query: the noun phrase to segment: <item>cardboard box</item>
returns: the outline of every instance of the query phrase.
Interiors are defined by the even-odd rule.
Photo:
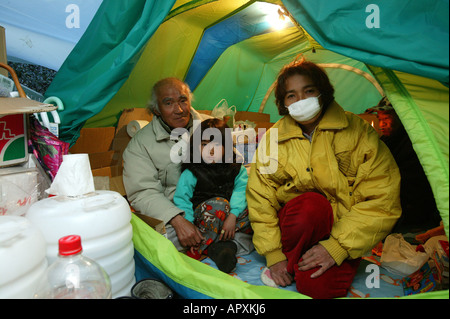
[[[75,144],[70,148],[69,152],[72,154],[86,153],[89,157],[91,169],[95,176],[116,176],[112,175],[117,171],[110,169],[118,164],[116,162],[113,158],[114,156],[114,151],[110,149],[113,142],[115,129],[114,127],[106,127],[104,128],[83,128],[80,132],[80,136]]]
[[[121,165],[116,165],[112,166],[106,166],[101,168],[93,169],[92,170],[93,176],[107,176],[111,178],[114,177],[118,176],[122,176],[123,168],[123,166]]]
[[[92,169],[96,169],[111,166],[114,164],[113,159],[114,151],[109,151],[92,153],[88,154],[90,162],[91,168]]]
[[[249,121],[257,123],[262,122],[270,122],[270,115],[268,114],[254,112],[238,111],[235,116],[235,121]]]
[[[156,231],[161,234],[166,234],[166,231],[165,226],[163,221],[157,219],[141,214],[134,212],[135,215],[141,219],[147,224],[151,227]]]
[[[14,114],[10,115],[0,116],[0,167],[10,166],[26,162],[28,159],[27,130],[26,115],[22,114]]]
[[[93,128],[83,128],[80,132],[80,136],[75,144],[71,148],[69,152],[73,154],[80,153],[87,153],[89,157],[92,172],[96,185],[104,185],[104,180],[99,177],[109,177],[109,190],[116,191],[125,197],[126,194],[122,179],[123,165],[122,154],[131,139],[127,133],[127,124],[133,120],[146,120],[150,122],[153,117],[148,113],[146,109],[140,108],[134,109],[127,109],[123,110],[118,122],[117,128],[113,127]]]
[[[28,114],[44,112],[49,112],[57,109],[57,106],[50,104],[46,104],[42,103],[26,98],[12,98],[0,97],[0,115],[23,114]]]
[[[106,127],[104,128],[83,128],[80,132],[80,136],[75,144],[70,148],[69,153],[73,154],[84,153],[88,154],[95,185],[96,185],[96,189],[106,189],[116,191],[122,195],[126,195],[121,179],[122,171],[122,165],[118,163],[114,158],[114,152],[112,149],[113,140],[115,135],[115,127]],[[104,187],[105,179],[95,178],[97,177],[107,177],[108,183],[109,184],[107,188]],[[113,183],[111,183],[112,178],[115,178]]]
[[[0,97],[0,167],[19,164],[27,161],[28,157],[27,134],[27,113],[45,112],[57,109],[57,107],[50,104],[45,104],[26,98],[12,98]]]
[[[70,153],[89,153],[87,154],[107,152],[111,150],[111,146],[114,138],[115,132],[115,127],[103,127],[101,128],[83,128],[80,132],[80,136],[77,141],[75,145],[70,148]]]

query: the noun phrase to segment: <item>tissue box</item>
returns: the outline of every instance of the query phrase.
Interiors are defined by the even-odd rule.
[[[28,160],[28,152],[26,128],[26,115],[22,114],[15,114],[11,115],[0,116],[0,167],[14,165],[23,163]]]

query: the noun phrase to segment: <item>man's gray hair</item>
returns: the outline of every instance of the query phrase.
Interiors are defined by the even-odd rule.
[[[159,112],[158,100],[158,89],[164,85],[175,83],[179,83],[183,85],[187,88],[189,94],[188,97],[190,102],[194,101],[193,100],[193,95],[188,84],[182,81],[177,78],[171,77],[167,78],[166,78],[159,81],[153,86],[150,99],[148,102],[146,107],[149,113],[152,114],[156,115],[156,114],[161,112]]]

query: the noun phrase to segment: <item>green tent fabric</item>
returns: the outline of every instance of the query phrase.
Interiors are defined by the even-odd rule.
[[[372,67],[373,72],[382,85],[406,129],[413,144],[414,149],[417,154],[427,176],[433,191],[437,205],[442,217],[446,231],[448,235],[449,220],[448,216],[449,208],[449,95],[448,88],[435,80],[400,72],[380,68]]]
[[[336,100],[348,111],[359,113],[376,104],[384,94],[389,97],[406,128],[432,187],[447,235],[449,230],[449,167],[448,13],[448,0],[432,0],[408,2],[379,1],[380,28],[368,28],[366,22],[374,23],[376,11],[367,10],[369,3],[353,0],[334,2],[300,0],[266,1],[244,0],[195,0],[149,1],[132,0],[124,2],[105,0],[85,34],[61,68],[46,95],[61,97],[67,109],[61,113],[63,140],[74,144],[82,127],[115,126],[123,108],[145,107],[153,84],[163,77],[174,76],[185,79],[194,66],[195,55],[210,27],[219,26],[244,10],[256,10],[261,3],[277,4],[288,10],[295,25],[278,31],[265,31],[229,44],[194,88],[195,100],[193,104],[197,109],[212,109],[223,97],[240,111],[262,112],[270,114],[272,123],[279,119],[273,97],[273,85],[280,68],[301,54],[324,67],[336,89]],[[175,280],[187,286],[202,289],[177,266],[175,270],[166,268],[166,263],[174,258],[181,265],[192,263],[177,256],[157,256],[141,233],[153,237],[152,230],[133,220],[134,225],[140,230],[134,239],[136,249]],[[237,297],[267,297],[264,289],[231,284]],[[416,296],[427,298],[448,298],[448,291]],[[213,283],[206,294],[215,297],[227,297],[214,292],[219,287]]]
[[[303,0],[283,0],[284,5],[295,18],[308,32],[314,39],[329,50],[348,56],[371,65],[378,66],[435,79],[448,85],[449,79],[449,48],[447,39],[449,34],[449,0],[439,0],[413,1],[406,2],[385,0],[374,3],[361,1],[343,0],[330,2],[326,0],[307,1]]]
[[[336,90],[336,100],[346,105],[346,109],[357,114],[362,113],[369,107],[377,104],[383,93],[371,82],[362,77],[361,73],[370,74],[369,70],[363,63],[318,47],[315,53],[311,52],[311,47],[304,32],[295,27],[275,33],[265,34],[249,39],[229,48],[223,54],[194,91],[196,107],[202,109],[211,109],[217,102],[217,97],[222,96],[227,100],[230,105],[236,105],[239,111],[263,112],[270,115],[272,123],[281,118],[275,105],[275,99],[272,91],[268,92],[281,68],[295,59],[300,52],[308,59],[319,64],[325,68]],[[345,65],[353,67],[360,72],[357,73],[340,67]],[[362,91],[366,94],[354,94],[355,90]],[[236,86],[240,87],[238,92]]]
[[[60,115],[61,119],[61,139],[73,144],[79,136],[79,132],[86,120],[100,112],[125,81],[138,60],[143,47],[159,26],[174,4],[175,0],[158,1],[154,0],[132,0],[128,1],[104,1],[95,16],[85,33],[64,63],[47,91],[46,96],[58,96],[64,101],[65,109]]]

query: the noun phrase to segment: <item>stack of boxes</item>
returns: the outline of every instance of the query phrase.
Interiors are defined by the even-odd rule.
[[[44,104],[22,97],[18,98],[4,97],[0,97],[0,215],[24,215],[28,207],[33,203],[38,200],[41,183],[39,177],[41,173],[39,170],[38,165],[28,153],[28,141],[27,122],[29,113],[42,112],[48,112],[57,108],[52,105]],[[4,28],[0,27],[0,63],[7,66],[6,55],[5,32]],[[9,72],[5,67],[0,67],[1,75],[7,76]]]

